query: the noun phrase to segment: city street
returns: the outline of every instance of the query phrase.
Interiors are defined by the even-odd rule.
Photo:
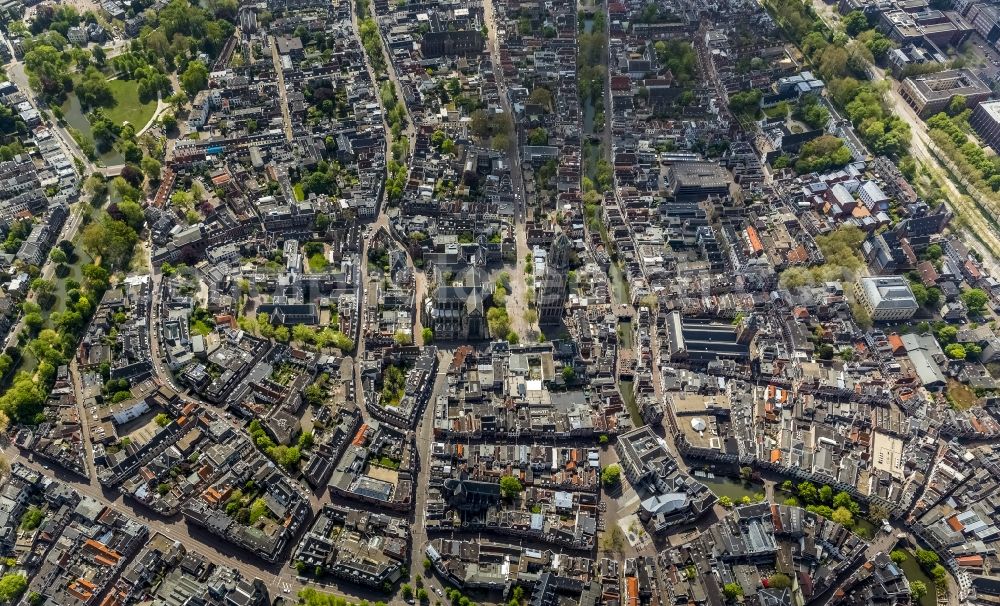
[[[511,272],[510,287],[507,305],[509,312],[510,328],[523,341],[530,339],[536,327],[529,325],[525,319],[524,312],[529,309],[528,282],[532,279],[525,271],[525,264],[531,252],[527,244],[526,224],[528,219],[528,201],[525,193],[519,142],[516,131],[508,139],[507,156],[510,160],[510,173],[515,201],[514,210],[514,232],[516,255]],[[487,47],[490,53],[502,108],[513,122],[514,115],[502,70],[499,56],[498,27],[494,4],[498,0],[484,0],[484,21],[488,31]]]

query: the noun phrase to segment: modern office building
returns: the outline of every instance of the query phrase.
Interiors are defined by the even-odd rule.
[[[957,96],[965,97],[967,107],[973,107],[989,98],[991,90],[973,71],[964,68],[905,78],[900,88],[900,94],[922,118],[927,118],[946,109],[950,102]]]
[[[1000,101],[987,101],[977,105],[973,112],[970,120],[970,124],[983,141],[995,151],[1000,149]]]

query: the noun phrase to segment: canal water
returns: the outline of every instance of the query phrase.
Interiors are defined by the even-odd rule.
[[[61,107],[64,119],[67,124],[78,131],[88,139],[93,140],[91,124],[84,113],[76,95],[71,93]],[[98,155],[98,163],[108,166],[112,166],[124,163],[124,158],[118,150],[113,147],[107,151]]]
[[[640,427],[646,424],[642,418],[634,396],[633,389],[634,381],[630,379],[621,379],[618,384],[621,395],[635,427]]]
[[[755,494],[765,494],[765,489],[763,484],[755,482],[745,482],[739,479],[733,478],[726,476],[715,475],[712,477],[707,477],[697,471],[694,475],[695,479],[709,487],[718,497],[728,496],[734,503],[738,503],[744,496],[752,499]]]
[[[910,582],[917,581],[923,582],[927,588],[927,593],[919,601],[919,606],[935,606],[937,600],[936,591],[936,586],[933,580],[920,566],[914,553],[906,549],[907,559],[900,565],[906,577]]]
[[[630,300],[628,283],[621,268],[616,262],[612,261],[609,265],[608,273],[611,280],[612,293],[615,303],[619,304],[628,303]]]

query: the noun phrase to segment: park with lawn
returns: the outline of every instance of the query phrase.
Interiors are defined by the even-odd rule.
[[[107,92],[101,94],[99,107],[101,115],[118,129],[129,123],[138,132],[155,116],[157,105],[156,99],[144,101],[140,99],[138,87],[133,81],[115,79],[106,81]],[[74,134],[85,151],[92,145],[95,150],[96,156],[102,162],[109,165],[122,163],[124,159],[121,153],[110,144],[100,145],[98,140],[105,136],[99,123],[95,124],[87,115],[91,110],[84,107],[76,90],[68,94],[61,107],[64,120],[74,130]],[[80,142],[80,138],[87,141],[89,145]]]

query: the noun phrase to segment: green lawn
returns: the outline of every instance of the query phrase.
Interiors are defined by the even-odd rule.
[[[959,410],[967,410],[977,405],[979,400],[974,390],[973,390],[966,385],[954,379],[949,379],[947,383],[945,394],[950,404]]]
[[[778,117],[784,117],[788,115],[789,111],[789,104],[783,101],[773,107],[764,109],[765,115],[771,118]]]
[[[296,183],[293,187],[294,194],[297,201],[303,201],[305,198],[305,194],[301,183]]]
[[[308,264],[312,272],[317,273],[323,272],[329,265],[323,253],[316,253],[308,258]]]
[[[115,107],[102,109],[113,122],[119,125],[129,122],[138,130],[145,126],[154,115],[156,108],[156,101],[141,103],[138,96],[137,82],[121,80],[110,80],[108,84],[116,101]],[[90,127],[81,109],[74,93],[70,93],[61,109],[70,125],[90,136]]]
[[[127,121],[134,126],[137,131],[145,126],[153,116],[157,105],[155,100],[145,103],[141,103],[138,96],[138,88],[135,82],[122,80],[113,80],[108,82],[117,102],[114,108],[105,109],[106,115],[117,124],[123,124]]]

